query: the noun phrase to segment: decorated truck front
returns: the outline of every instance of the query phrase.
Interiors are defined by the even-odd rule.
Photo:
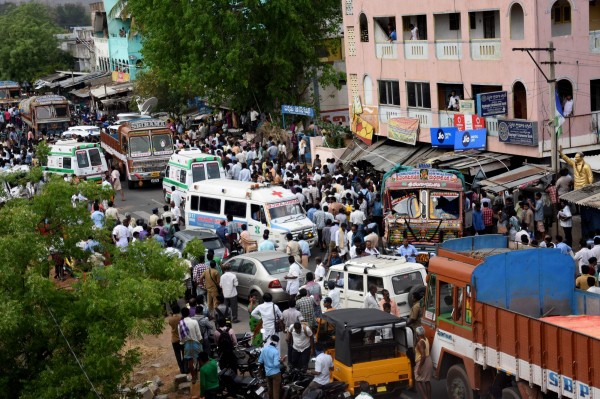
[[[384,218],[384,245],[388,253],[395,253],[405,238],[420,251],[417,262],[427,264],[430,254],[435,248],[435,244],[440,243],[447,239],[461,237],[463,232],[464,179],[461,173],[454,171],[433,169],[428,167],[416,168],[397,166],[384,176],[383,195],[385,213]]]

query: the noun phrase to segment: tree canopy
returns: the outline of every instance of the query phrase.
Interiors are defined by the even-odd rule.
[[[179,259],[168,257],[155,240],[136,242],[123,252],[114,249],[110,241],[110,231],[106,229],[93,229],[86,201],[72,205],[71,196],[79,192],[88,198],[105,198],[108,194],[97,184],[85,182],[75,186],[58,177],[45,185],[40,193],[30,200],[12,199],[0,211],[0,222],[4,228],[0,232],[0,388],[4,397],[19,398],[97,398],[92,386],[101,397],[114,397],[120,385],[139,360],[139,354],[134,350],[125,350],[127,338],[145,333],[160,333],[164,324],[164,304],[182,295],[185,268]],[[53,266],[51,253],[78,260],[77,270],[88,273],[66,286],[57,284],[48,274]],[[103,254],[112,261],[108,267],[94,261],[90,253],[84,251],[76,244],[90,237],[98,241]]]
[[[0,80],[9,79],[21,82],[26,81],[31,82],[43,75],[50,73],[59,68],[71,68],[72,57],[58,48],[58,42],[54,35],[63,31],[56,24],[53,18],[54,13],[47,6],[37,3],[28,3],[19,6],[7,7],[5,13],[0,16],[0,71]]]
[[[151,0],[128,0],[128,10],[135,16],[144,40],[143,52],[145,61],[161,78],[176,86],[206,97],[213,103],[230,105],[235,108],[244,110],[252,106],[269,111],[284,103],[299,103],[308,90],[315,74],[323,85],[334,84],[339,87],[339,74],[335,73],[331,65],[319,62],[319,54],[325,38],[339,36],[341,17],[340,0],[202,0],[167,2],[158,2]]]

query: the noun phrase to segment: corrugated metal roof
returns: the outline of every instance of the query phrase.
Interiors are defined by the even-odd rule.
[[[600,155],[595,155],[591,156],[585,156],[584,159],[586,163],[590,166],[593,171],[600,173]]]
[[[568,202],[573,203],[584,206],[592,207],[600,209],[600,182],[596,182],[580,189],[563,194],[560,198]],[[586,159],[587,162],[587,156]]]
[[[529,186],[542,179],[549,179],[553,173],[550,167],[543,165],[538,165],[528,164],[521,167],[488,179],[481,181],[480,183],[486,191],[489,191],[497,193],[507,189],[519,187]]]

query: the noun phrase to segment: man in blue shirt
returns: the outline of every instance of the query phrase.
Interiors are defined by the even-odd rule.
[[[479,203],[475,205],[475,208],[472,215],[472,221],[473,229],[474,229],[476,233],[480,234],[480,235],[484,233],[485,229],[485,225],[483,219],[483,214],[481,210],[481,206]]]
[[[415,247],[411,244],[409,244],[408,239],[404,237],[403,244],[398,250],[398,255],[405,257],[405,259],[409,262],[416,262],[417,251]]]
[[[227,230],[226,223],[225,221],[221,221],[219,227],[216,229],[216,233],[220,239],[223,244],[225,245],[227,244],[227,240],[226,236]]]
[[[103,228],[104,226],[105,215],[100,210],[99,205],[98,203],[94,203],[93,208],[93,213],[91,214],[91,218],[94,224],[95,228]]]
[[[277,347],[279,340],[279,335],[274,335],[270,338],[271,342],[263,348],[258,360],[259,364],[263,365],[265,369],[265,375],[267,379],[267,383],[269,396],[269,399],[279,399],[279,394],[281,383],[281,363],[286,359],[280,357],[279,349]]]
[[[258,251],[271,251],[275,250],[275,246],[274,244],[269,238],[270,231],[267,229],[265,229],[263,235],[263,240],[258,246]]]
[[[556,241],[555,248],[560,250],[562,254],[569,254],[571,251],[571,247],[570,247],[565,243],[563,242],[563,238],[561,235],[557,235],[556,237]]]

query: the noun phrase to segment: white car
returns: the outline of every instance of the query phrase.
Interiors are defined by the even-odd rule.
[[[61,136],[62,139],[68,139],[80,137],[86,137],[90,136],[92,137],[96,137],[100,136],[100,128],[95,126],[72,126],[74,127],[69,127],[67,131],[63,132]]]

